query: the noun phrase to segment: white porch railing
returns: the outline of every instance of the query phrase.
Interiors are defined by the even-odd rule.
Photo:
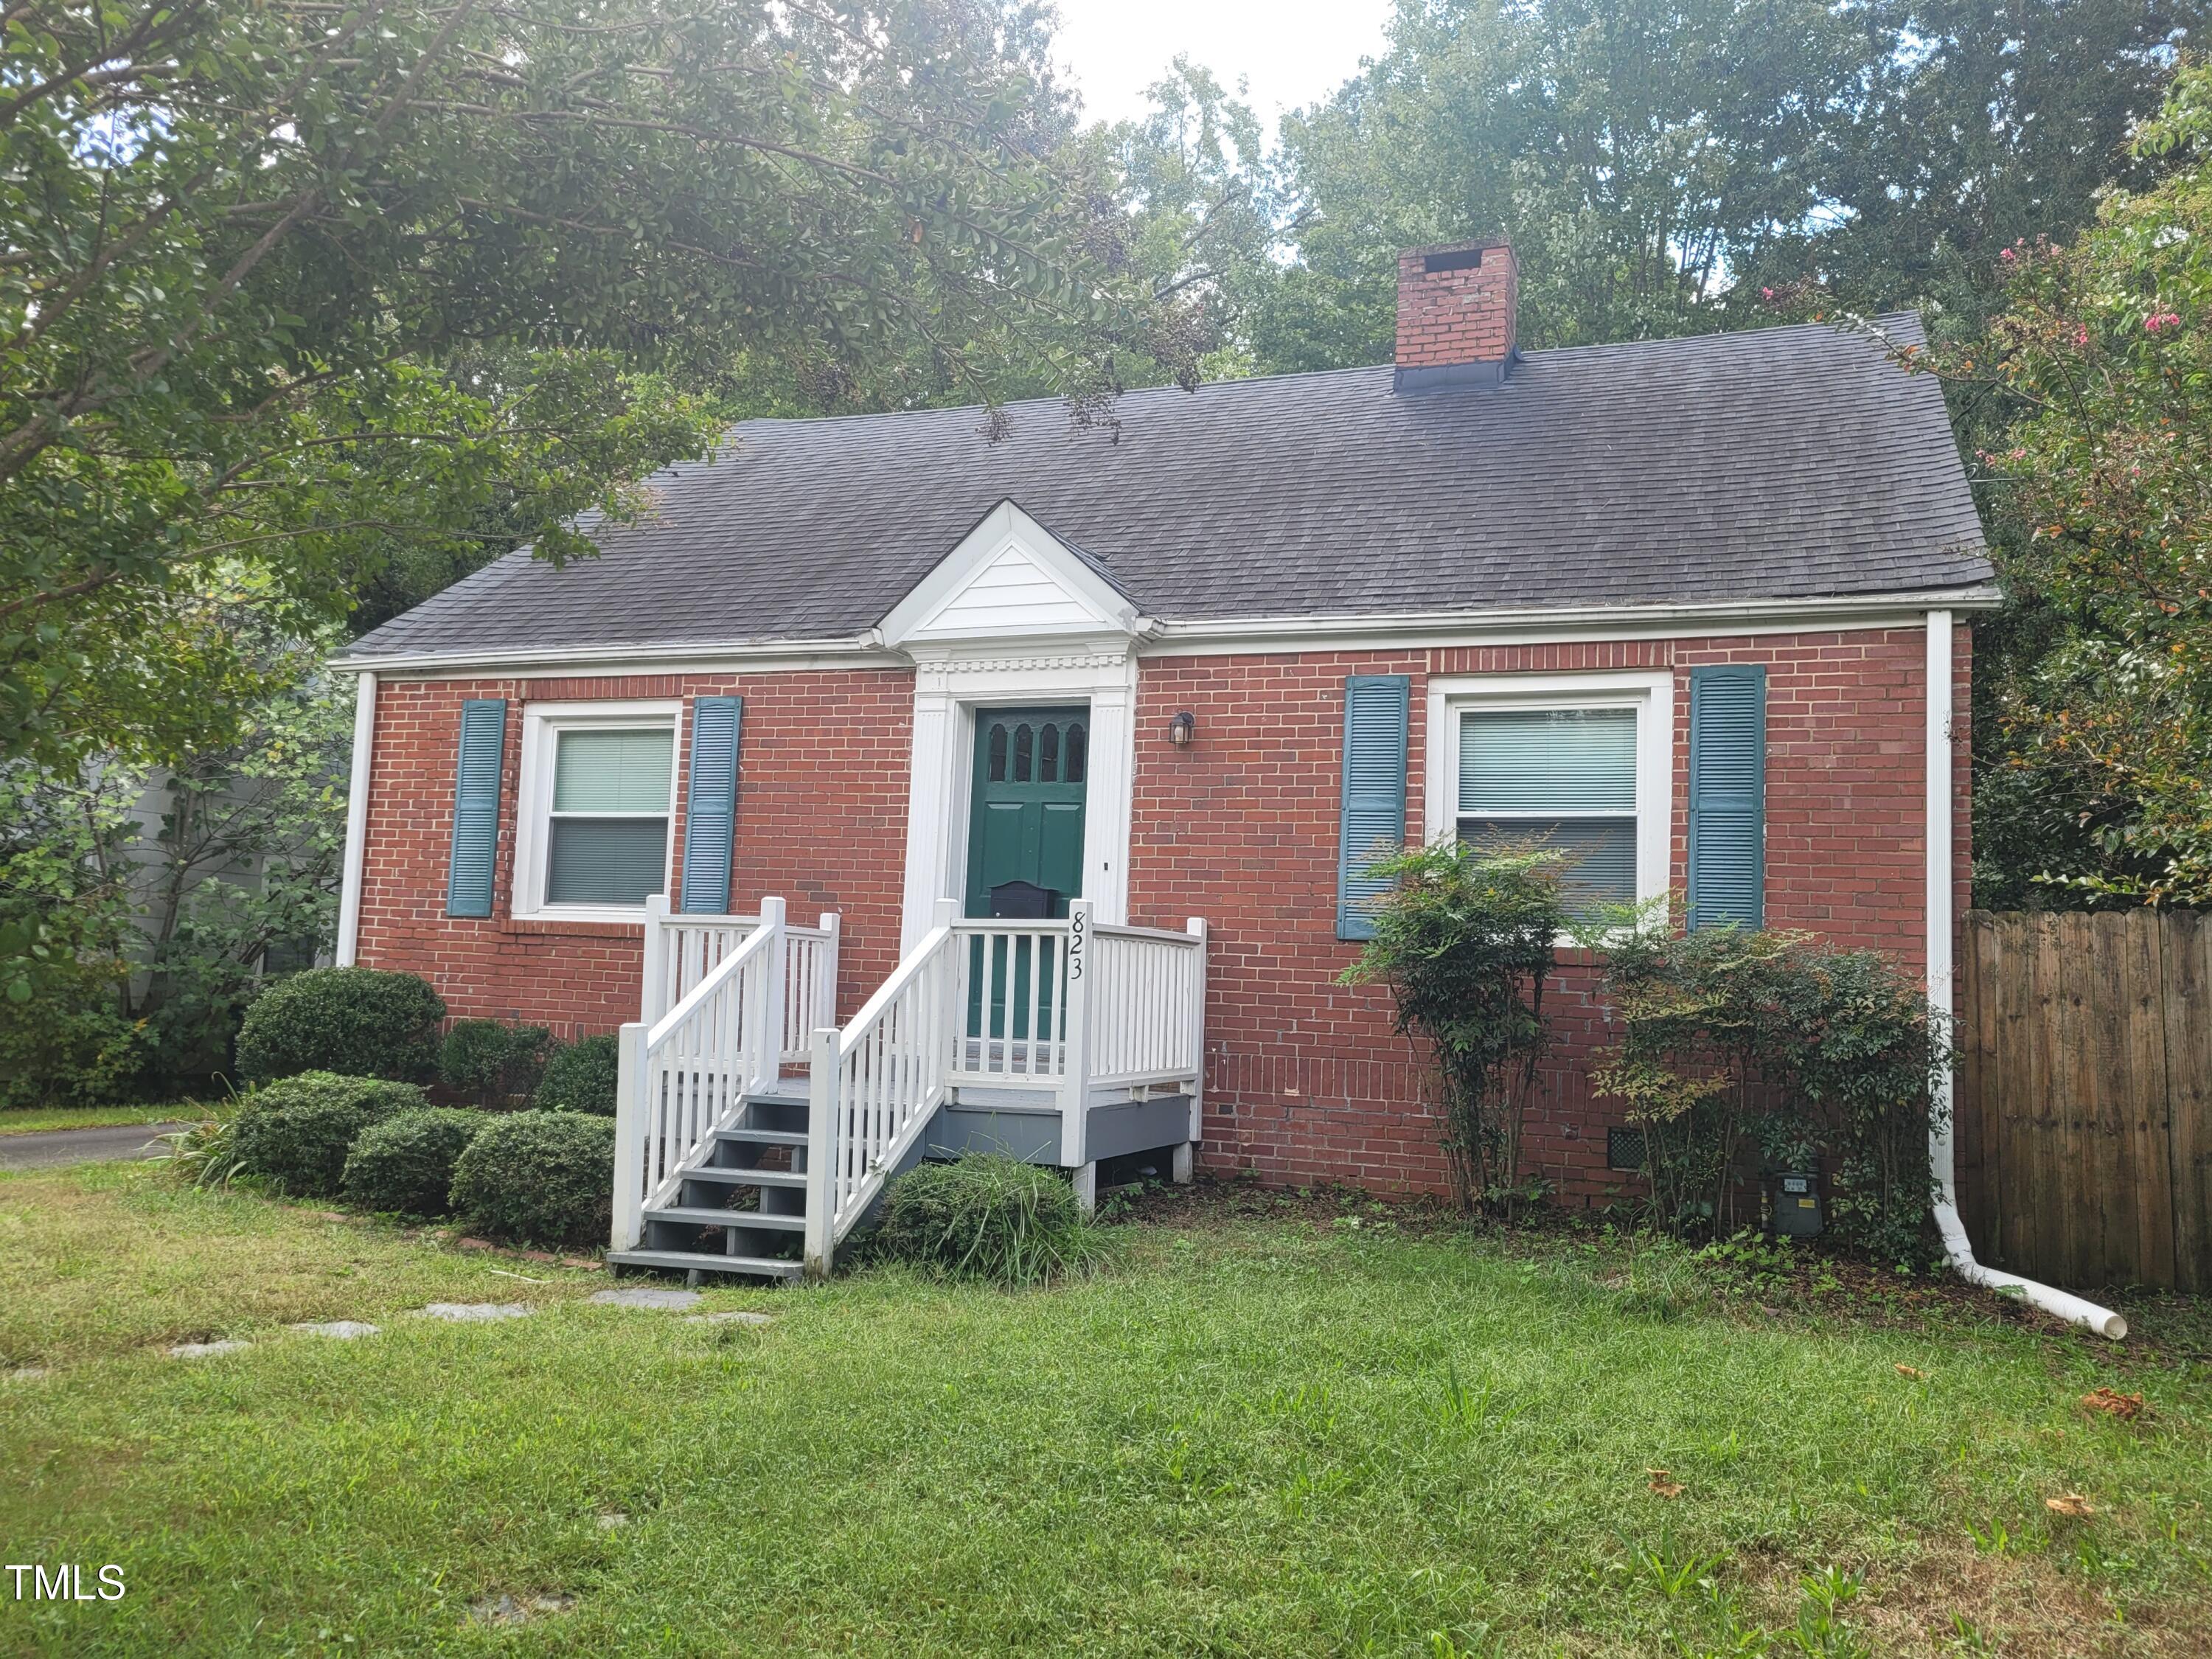
[[[1172,1087],[1190,1095],[1190,1139],[1198,1139],[1202,1075],[1206,923],[1194,918],[1186,933],[1095,925],[1089,902],[1075,900],[1065,921],[963,921],[951,901],[939,901],[934,925],[848,1026],[815,1029],[810,1079],[806,1261],[811,1273],[827,1273],[836,1249],[953,1092],[1013,1091],[1056,1102],[1061,1115],[1061,1163],[1085,1165],[1088,1109],[1095,1099]]]
[[[647,902],[640,1021],[651,1027],[686,996],[759,926],[759,917],[671,913],[666,895],[656,895]],[[824,912],[813,927],[787,922],[784,931],[786,957],[785,1038],[781,1053],[785,1063],[802,1066],[809,1057],[809,1034],[816,1026],[835,1022],[841,919],[837,912]]]
[[[731,1121],[748,1093],[775,1091],[797,1033],[834,1016],[839,918],[830,913],[813,929],[789,926],[781,898],[767,897],[759,917],[670,917],[664,898],[647,907],[644,1006],[649,1018],[620,1028],[617,1101],[616,1186],[611,1237],[614,1249],[634,1248],[641,1233],[643,1210],[674,1192],[682,1171],[700,1156],[713,1130]],[[664,1012],[651,1012],[672,991],[679,992]]]

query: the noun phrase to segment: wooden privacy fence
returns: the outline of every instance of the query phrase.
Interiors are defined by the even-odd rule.
[[[2139,1283],[2201,1292],[2212,1291],[2212,915],[2143,911],[2094,915],[1968,913],[1958,967],[1956,1137],[1961,1214],[1981,1260],[2045,1282],[2076,1286]]]

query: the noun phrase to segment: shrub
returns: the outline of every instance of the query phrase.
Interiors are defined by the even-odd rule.
[[[544,1068],[552,1034],[543,1026],[507,1026],[492,1019],[458,1021],[447,1033],[439,1057],[439,1077],[448,1087],[473,1096],[482,1106],[502,1105],[514,1096],[528,1094],[536,1085]]]
[[[56,1105],[91,1106],[118,1103],[132,1097],[149,1047],[143,1024],[124,1017],[117,1005],[118,983],[127,973],[118,963],[68,962],[45,969],[33,993],[22,1000],[0,996],[0,1109]]]
[[[532,1104],[541,1109],[573,1111],[610,1116],[615,1115],[619,1041],[613,1035],[587,1037],[570,1045],[556,1048],[548,1058]]]
[[[487,1113],[463,1109],[428,1108],[402,1112],[368,1127],[353,1142],[345,1162],[343,1182],[345,1198],[368,1209],[421,1216],[439,1216],[446,1212],[456,1161],[491,1119]]]
[[[493,1118],[460,1155],[455,1165],[449,1196],[452,1210],[471,1231],[495,1237],[542,1245],[584,1244],[605,1241],[611,1218],[615,1126],[608,1119],[576,1112],[531,1110]]]
[[[365,1128],[398,1113],[423,1107],[422,1091],[416,1085],[385,1079],[311,1071],[273,1083],[246,1099],[237,1113],[231,1137],[235,1164],[241,1171],[264,1178],[295,1196],[328,1196],[338,1191],[351,1145]]]
[[[428,1075],[437,1050],[437,1027],[447,1013],[442,1000],[428,983],[415,975],[362,968],[306,969],[276,981],[256,1000],[245,1016],[236,1047],[240,1074],[248,1081],[263,1082],[313,1071],[410,1080]]]
[[[1374,909],[1375,933],[1342,980],[1346,984],[1382,980],[1393,994],[1396,1029],[1427,1044],[1441,1085],[1446,1151],[1455,1194],[1463,1207],[1512,1213],[1534,1190],[1521,1178],[1521,1136],[1548,1036],[1543,995],[1554,966],[1557,939],[1569,924],[1561,884],[1569,860],[1556,850],[1501,850],[1451,842],[1376,862],[1371,872],[1395,884]]]
[[[888,1187],[878,1243],[882,1253],[944,1276],[981,1279],[1009,1285],[1037,1285],[1061,1274],[1088,1273],[1103,1260],[1103,1243],[1098,1230],[1083,1216],[1071,1186],[1059,1173],[1000,1153],[970,1154],[951,1163],[924,1164],[895,1179]]]
[[[1710,929],[1681,934],[1657,926],[1616,939],[1607,951],[1607,982],[1620,1038],[1592,1078],[1601,1090],[1624,1099],[1642,1134],[1654,1219],[1673,1231],[1723,1239],[1759,1218],[1738,1209],[1757,1167],[1828,1170],[1838,1241],[1888,1261],[1927,1255],[1933,1182],[1928,1149],[1936,1077],[1948,1061],[1948,1046],[1913,976],[1881,951],[1838,950],[1797,933]]]

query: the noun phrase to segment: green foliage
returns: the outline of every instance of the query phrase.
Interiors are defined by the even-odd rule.
[[[300,629],[343,618],[358,585],[421,549],[453,569],[522,543],[554,562],[587,552],[576,516],[635,517],[647,503],[630,482],[712,444],[717,392],[758,375],[901,398],[989,395],[1015,369],[1073,393],[1110,392],[1170,308],[1127,271],[1104,181],[1058,156],[1071,125],[1034,20],[967,0],[915,0],[825,12],[747,0],[689,9],[614,0],[587,9],[538,0],[471,9],[409,0],[339,14],[294,6],[132,4],[58,0],[9,19],[0,261],[0,752],[64,768],[104,750],[151,756],[226,736],[228,714],[259,682],[213,612],[256,604]]]
[[[1569,924],[1559,883],[1565,861],[1553,851],[1502,852],[1448,841],[1377,862],[1372,870],[1397,884],[1375,910],[1376,933],[1342,978],[1345,983],[1383,981],[1393,994],[1397,1028],[1429,1045],[1442,1088],[1446,1147],[1456,1194],[1463,1206],[1510,1214],[1529,1195],[1520,1177],[1522,1130],[1548,1036],[1543,1002],[1559,939]]]
[[[1978,454],[1987,470],[1998,562],[2020,619],[1978,726],[1978,855],[1993,859],[2013,890],[2039,881],[2051,902],[2212,903],[2212,68],[2184,65],[2164,111],[2136,135],[2132,155],[2144,187],[2111,194],[2092,227],[2068,248],[2036,238],[2002,250],[2006,306],[1981,337],[1943,349],[1905,353],[1909,361],[2012,411],[2012,426]]]
[[[459,1020],[448,1030],[439,1053],[439,1079],[451,1089],[473,1095],[482,1106],[501,1106],[515,1096],[530,1094],[545,1067],[552,1034],[544,1027],[523,1025],[509,1026],[495,1020]]]
[[[455,1165],[448,1198],[453,1212],[471,1231],[492,1237],[545,1246],[597,1244],[605,1241],[611,1221],[615,1125],[605,1118],[575,1112],[532,1110],[495,1117],[461,1153]]]
[[[1936,1080],[1949,1054],[1917,981],[1881,951],[1837,950],[1802,933],[1718,928],[1680,933],[1648,915],[1607,939],[1604,975],[1618,1041],[1592,1079],[1600,1090],[1627,1103],[1629,1120],[1644,1128],[1644,1167],[1655,1220],[1675,1231],[1723,1239],[1759,1218],[1740,1212],[1743,1187],[1765,1170],[1827,1168],[1833,1231],[1839,1242],[1884,1261],[1914,1261],[1927,1255],[1933,1182],[1927,1149]]]
[[[599,1035],[555,1048],[547,1060],[532,1103],[539,1109],[564,1110],[611,1116],[616,1113],[619,1042],[613,1035]]]
[[[442,1215],[447,1206],[455,1166],[462,1153],[491,1119],[488,1114],[463,1109],[428,1108],[401,1112],[366,1127],[351,1144],[343,1171],[343,1194],[350,1201],[374,1211],[424,1216]]]
[[[246,1097],[235,1113],[230,1143],[237,1168],[295,1196],[330,1196],[339,1191],[351,1145],[364,1129],[396,1114],[422,1108],[425,1101],[418,1086],[383,1079],[310,1071],[275,1082]]]
[[[42,967],[23,999],[0,998],[0,1109],[60,1104],[95,1105],[118,1103],[132,1096],[148,1048],[144,1029],[120,1012],[124,969],[112,961],[81,962],[64,957]]]
[[[131,766],[112,757],[74,769],[46,769],[20,762],[0,769],[0,979],[36,991],[43,982],[67,981],[65,994],[46,1000],[42,1024],[111,1009],[138,1032],[139,1086],[167,1094],[228,1070],[241,1012],[262,985],[261,972],[287,955],[308,956],[331,934],[345,820],[343,794],[352,722],[352,689],[322,672],[319,661],[336,635],[291,639],[244,608],[224,623],[274,684],[265,696],[232,711],[232,739],[173,756],[166,767]],[[104,977],[107,983],[95,993],[84,981]]]
[[[1097,1228],[1084,1217],[1071,1187],[1060,1173],[1000,1153],[969,1153],[951,1163],[925,1163],[896,1178],[888,1187],[878,1241],[883,1254],[948,1278],[970,1279],[1012,1286],[1040,1285],[1060,1277],[1089,1273],[1101,1263],[1105,1249]]]
[[[412,975],[356,967],[305,969],[279,981],[259,996],[245,1018],[237,1044],[240,1073],[251,1081],[264,1081],[312,1070],[405,1079],[427,1076],[437,1051],[437,1028],[446,1012],[442,1000],[427,982]]]
[[[2174,44],[2203,32],[2203,0],[2076,0],[2005,8],[1960,0],[1853,9],[1805,0],[1750,6],[1718,0],[1398,0],[1386,51],[1333,96],[1283,121],[1281,209],[1296,255],[1246,309],[1240,325],[1261,367],[1273,372],[1390,361],[1397,257],[1401,249],[1506,232],[1521,254],[1523,345],[1569,345],[1759,325],[1760,286],[1816,274],[1871,312],[1977,285],[1994,250],[2017,235],[2066,234],[2085,222],[2134,119],[2154,109]]]

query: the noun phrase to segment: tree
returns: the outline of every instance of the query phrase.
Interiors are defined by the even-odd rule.
[[[2176,41],[2203,20],[2203,0],[1917,0],[1845,8],[1803,0],[1399,0],[1388,52],[1330,99],[1283,125],[1284,205],[1301,216],[1294,260],[1243,320],[1261,366],[1285,371],[1388,361],[1392,349],[1396,253],[1405,247],[1507,232],[1522,260],[1521,339],[1530,346],[1559,346],[1760,325],[1759,288],[1814,275],[1869,311],[1942,294],[1973,250],[2086,219],[2134,118],[2153,108]]]
[[[2136,136],[2132,160],[2165,169],[2150,187],[2107,197],[2094,226],[2069,247],[2028,240],[2001,251],[2005,307],[1973,343],[1901,355],[1960,386],[1991,393],[2014,416],[2004,437],[1978,457],[1990,473],[2000,569],[2021,614],[2037,619],[2039,635],[2010,666],[1985,757],[1997,784],[1996,801],[2019,815],[1998,828],[2014,884],[2032,877],[2085,901],[2212,903],[2212,70],[2184,67],[2161,112]]]
[[[988,398],[1016,368],[1071,392],[1109,395],[1133,359],[1152,368],[1177,337],[1127,274],[1109,200],[1055,155],[1071,125],[1034,20],[991,0],[714,0],[693,8],[647,0],[34,0],[6,12],[0,88],[0,753],[63,767],[102,750],[147,755],[222,738],[222,710],[254,692],[253,670],[221,635],[193,625],[199,596],[226,581],[303,629],[343,613],[350,588],[400,544],[466,545],[488,514],[553,560],[589,551],[569,522],[586,507],[619,516],[642,505],[625,482],[706,446],[719,418],[710,392],[763,369],[827,384],[911,374]]]

